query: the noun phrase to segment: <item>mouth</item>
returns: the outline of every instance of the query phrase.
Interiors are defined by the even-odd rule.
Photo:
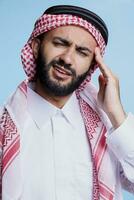
[[[54,71],[54,75],[59,78],[61,79],[65,79],[69,77],[70,76],[72,76],[72,73],[68,70],[67,70],[61,66],[60,66],[56,64],[53,65]]]

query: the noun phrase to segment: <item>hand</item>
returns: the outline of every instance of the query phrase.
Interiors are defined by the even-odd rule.
[[[98,99],[98,103],[101,108],[105,111],[109,118],[114,128],[117,128],[122,124],[126,117],[126,115],[123,109],[120,98],[119,81],[118,79],[106,65],[104,62],[100,53],[100,49],[97,47],[95,50],[95,59],[99,66],[99,68],[102,74],[99,77],[99,86]]]

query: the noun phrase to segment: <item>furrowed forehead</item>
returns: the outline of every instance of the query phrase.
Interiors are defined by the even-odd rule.
[[[95,26],[100,32],[104,39],[106,44],[107,44],[108,40],[108,31],[107,27],[105,23],[98,15],[91,11],[81,7],[68,5],[56,5],[58,6],[53,6],[47,9],[44,13],[45,14],[57,15],[62,14],[66,14],[70,15],[77,16],[85,20]]]
[[[69,26],[62,26],[52,30],[46,33],[46,36],[49,37],[53,38],[57,37],[65,39],[74,42],[72,41],[78,40],[79,43],[84,43],[84,42],[86,43],[92,40],[96,43],[96,40],[94,38],[88,31],[81,27],[72,25],[67,25]]]

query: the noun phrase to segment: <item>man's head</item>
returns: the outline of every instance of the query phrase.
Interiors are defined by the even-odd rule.
[[[44,89],[53,94],[57,96],[65,96],[71,93],[79,87],[88,74],[93,62],[95,47],[98,45],[92,35],[88,33],[88,31],[80,27],[76,26],[69,25],[67,26],[63,26],[55,29],[48,32],[40,39],[36,38],[32,43],[32,47],[34,55],[36,59],[37,69],[37,77],[40,81]]]
[[[103,54],[108,38],[108,32],[106,27],[103,21],[95,14],[85,9],[79,7],[73,6],[55,6],[46,10],[39,20],[37,20],[34,30],[28,42],[25,46],[22,51],[22,61],[26,72],[30,79],[31,80],[38,78],[43,85],[45,89],[51,90],[52,94],[55,90],[55,94],[59,96],[66,95],[77,89],[86,77],[87,80],[87,74],[89,76],[96,66],[93,66],[94,51],[96,46],[99,46],[102,54]]]

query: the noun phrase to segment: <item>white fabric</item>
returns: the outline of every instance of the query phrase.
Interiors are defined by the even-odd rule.
[[[23,191],[21,199],[28,200],[28,199],[37,200],[37,199],[58,200],[67,199],[88,200],[92,199],[92,169],[91,158],[88,140],[87,139],[83,122],[79,109],[79,104],[74,93],[62,110],[60,110],[45,100],[29,88],[28,91],[28,109],[31,116],[27,122],[27,124],[21,137],[22,151],[21,149],[22,155],[23,181]],[[107,135],[107,143],[122,164],[126,175],[133,181],[134,177],[133,171],[134,163],[134,142],[132,139],[132,129],[134,129],[134,116],[130,113],[123,124],[109,135]],[[120,167],[117,167],[117,183],[115,191],[115,200],[119,200],[122,199],[122,195],[120,179]],[[26,164],[28,159],[30,164],[24,165]],[[126,185],[128,188],[133,186]],[[126,136],[127,138],[127,145],[126,142]],[[113,155],[113,160],[115,159]],[[125,157],[126,152],[127,156]]]
[[[86,89],[81,93],[81,97],[96,111],[107,128],[108,130],[107,135],[106,133],[108,147],[112,151],[108,153],[110,153],[111,159],[113,162],[113,170],[117,170],[115,172],[116,183],[115,188],[115,195],[114,200],[121,200],[123,199],[122,194],[122,188],[134,194],[134,115],[130,113],[129,113],[127,117],[120,127],[115,130],[112,127],[112,125],[109,119],[102,109],[100,109],[97,104],[97,97],[96,88],[90,83]],[[122,155],[121,158],[124,157],[124,159],[120,159],[120,154]]]
[[[118,160],[120,162],[123,169],[124,173],[129,180],[130,181],[134,183],[134,134],[132,130],[134,130],[134,114],[133,116],[130,112],[124,122],[118,129],[114,130],[112,134],[108,135],[107,136],[107,143],[109,147],[114,153]],[[134,192],[134,187],[133,190]]]
[[[31,116],[27,120],[27,124],[24,129],[23,133],[20,135],[21,143],[21,157],[23,173],[22,172],[23,184],[23,191],[22,195],[21,200],[38,200],[36,199],[45,200],[43,199],[52,200],[83,200],[87,200],[92,199],[92,166],[89,145],[83,121],[79,109],[78,101],[76,97],[75,92],[63,108],[59,109],[54,106],[46,101],[41,97],[29,88],[28,89],[27,97],[28,99],[28,111]]]
[[[19,157],[16,157],[4,175],[2,183],[4,187],[2,193],[2,200],[23,200],[22,197],[27,186],[25,184],[29,183],[29,188],[31,187],[35,188],[31,191],[38,190],[38,196],[35,195],[35,199],[45,200],[41,197],[40,189],[45,190],[44,178],[47,173],[47,171],[42,174],[40,172],[40,180],[38,181],[39,185],[33,186],[31,183],[33,183],[33,180],[29,180],[29,173],[24,181],[24,173],[27,169],[29,172],[35,168],[35,163],[37,167],[35,171],[36,171],[34,176],[36,182],[37,180],[36,178],[40,171],[41,166],[39,162],[35,162],[43,155],[42,150],[43,145],[42,144],[43,140],[38,141],[39,136],[44,137],[44,133],[40,132],[38,125],[33,121],[25,106],[27,105],[25,94],[23,95],[19,89],[17,91],[13,99],[6,103],[6,108],[12,117],[17,126],[18,129],[21,135],[22,139],[21,144],[25,136],[29,142],[25,144],[25,149],[23,153],[29,152],[29,148],[33,145],[33,141],[35,141],[34,145],[33,152],[27,154],[27,158],[25,163],[21,163],[21,171],[20,169],[21,174],[20,175],[15,171],[18,170],[19,172],[17,160],[19,158],[23,159],[23,155],[20,150]],[[122,187],[133,193],[134,193],[134,164],[133,160],[134,156],[134,142],[133,138],[134,122],[134,115],[129,114],[123,124],[109,135],[109,132],[107,135],[107,141],[109,148],[106,153],[110,155],[112,172],[111,170],[112,175],[113,173],[114,189],[115,195],[114,200],[122,200],[122,195],[121,184],[122,182]],[[83,98],[98,114],[107,127],[107,128],[112,126],[107,119],[106,115],[102,111],[98,109],[96,101],[96,96],[95,91],[91,84],[90,84],[86,91],[82,92]],[[32,197],[25,197],[25,200],[33,200],[33,194]],[[32,132],[32,139],[29,133],[30,128],[31,129],[35,131]],[[33,161],[31,166],[28,165],[29,161]],[[29,125],[29,129],[26,133],[25,131],[28,127]],[[49,194],[48,195],[52,194],[52,188]],[[129,141],[131,141],[131,145],[129,147]],[[118,155],[122,155],[120,160]],[[106,171],[102,171],[102,173],[106,174]],[[41,149],[39,153],[37,149]],[[104,163],[108,163],[106,159]],[[105,166],[105,169],[108,168],[108,166]],[[122,167],[125,171],[123,173]],[[15,181],[17,177],[18,182]],[[22,182],[22,176],[23,178],[23,185]],[[20,184],[23,187],[19,187]],[[23,138],[22,136],[23,132]],[[42,162],[42,160],[39,161]]]

